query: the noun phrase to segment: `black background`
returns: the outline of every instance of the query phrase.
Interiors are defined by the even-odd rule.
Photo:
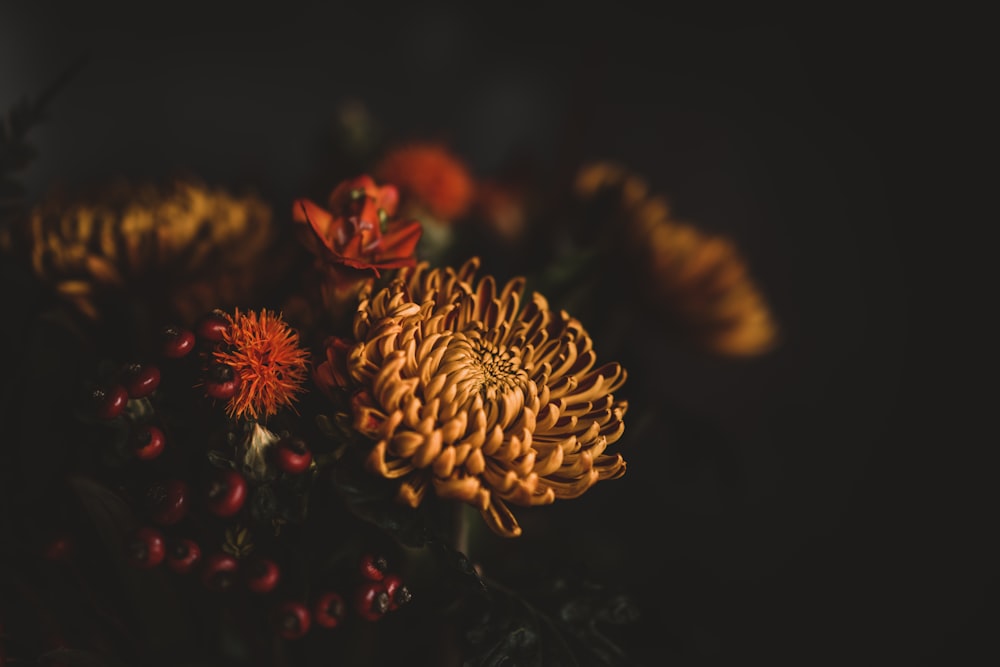
[[[56,185],[81,186],[120,176],[155,180],[184,169],[215,183],[255,187],[280,209],[313,188],[335,107],[345,99],[359,98],[395,137],[444,138],[483,176],[517,155],[549,168],[605,157],[626,162],[669,198],[679,216],[736,239],[784,329],[784,345],[764,358],[729,362],[658,344],[650,332],[634,331],[630,355],[645,366],[629,396],[636,414],[649,407],[656,417],[627,429],[623,445],[629,475],[562,507],[567,531],[594,530],[592,564],[641,593],[649,611],[637,654],[678,664],[733,664],[753,659],[800,664],[943,664],[969,652],[995,624],[995,559],[979,515],[989,506],[975,470],[949,471],[955,456],[946,437],[929,453],[940,406],[927,411],[923,385],[933,362],[921,336],[935,317],[918,279],[929,263],[916,249],[926,230],[916,210],[931,197],[915,180],[935,146],[931,100],[946,94],[935,55],[948,25],[886,15],[816,17],[648,14],[621,4],[590,10],[500,6],[464,11],[331,4],[319,11],[289,3],[209,9],[202,4],[46,3],[5,4],[0,16],[0,107],[38,90],[81,54],[90,55],[86,67],[52,104],[48,121],[32,135],[41,155],[24,177],[32,197]]]

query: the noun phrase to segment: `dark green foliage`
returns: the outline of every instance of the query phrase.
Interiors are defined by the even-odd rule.
[[[487,581],[488,594],[475,604],[471,616],[474,620],[466,629],[464,635],[469,657],[464,664],[486,667],[522,665],[597,665],[623,667],[636,664],[606,631],[609,626],[623,626],[638,620],[639,614],[635,603],[627,596],[589,581],[558,577],[551,582],[525,592],[515,591],[495,581]]]
[[[63,72],[34,98],[23,97],[5,113],[0,124],[0,223],[4,222],[19,209],[25,188],[16,180],[16,174],[26,169],[37,155],[37,151],[28,138],[29,131],[45,120],[47,107],[56,94],[76,76],[86,63],[86,59],[82,58]]]

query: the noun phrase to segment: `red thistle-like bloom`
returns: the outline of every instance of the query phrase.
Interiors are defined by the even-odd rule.
[[[464,162],[442,145],[428,142],[403,145],[395,148],[385,155],[374,170],[376,177],[383,181],[397,184],[405,205],[423,208],[438,220],[451,221],[466,213],[472,201],[475,190],[475,183]]]
[[[230,324],[223,334],[223,344],[214,353],[215,360],[232,368],[239,378],[238,391],[227,403],[227,413],[234,418],[248,417],[254,420],[272,415],[283,407],[292,407],[308,375],[307,371],[309,355],[308,351],[300,347],[298,334],[283,321],[280,315],[266,311],[242,313],[237,309],[232,316],[227,315]]]
[[[398,268],[415,264],[414,252],[421,235],[420,221],[394,219],[399,199],[398,191],[394,185],[378,186],[370,176],[364,175],[339,184],[329,197],[329,210],[324,209],[307,199],[297,199],[293,206],[293,218],[300,226],[300,237],[306,248],[326,264],[373,272],[377,278],[380,269]]]

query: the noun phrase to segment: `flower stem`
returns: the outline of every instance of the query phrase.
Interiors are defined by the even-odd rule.
[[[469,557],[470,535],[470,524],[468,508],[465,503],[459,502],[455,504],[453,534],[453,546],[455,550],[465,555],[471,561]]]

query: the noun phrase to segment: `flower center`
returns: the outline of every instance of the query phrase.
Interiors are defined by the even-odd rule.
[[[448,348],[441,361],[440,371],[447,375],[446,383],[456,387],[455,402],[464,406],[473,400],[479,394],[484,402],[495,402],[512,393],[521,394],[528,380],[527,375],[521,367],[519,355],[504,345],[496,345],[483,336],[489,333],[474,329],[455,333],[449,342]]]

